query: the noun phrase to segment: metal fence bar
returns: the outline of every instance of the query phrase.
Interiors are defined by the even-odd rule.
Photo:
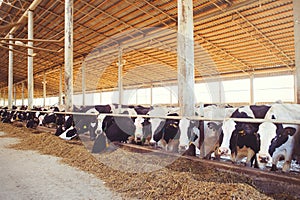
[[[240,122],[257,123],[269,122],[277,124],[293,124],[300,125],[300,120],[286,120],[266,119],[261,119],[241,118],[211,118],[196,116],[185,117],[181,116],[162,116],[136,115],[119,114],[107,113],[90,113],[70,112],[59,112],[45,111],[25,110],[13,110],[7,109],[7,111],[31,112],[51,113],[56,114],[72,115],[93,116],[98,116],[98,120],[103,118],[99,118],[100,115],[119,117],[136,117],[151,118],[170,119],[174,119],[179,120],[183,118],[185,118],[191,120],[215,121],[219,121],[221,122],[229,120],[232,120],[236,122]]]

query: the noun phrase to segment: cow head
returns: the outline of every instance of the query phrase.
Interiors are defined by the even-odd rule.
[[[229,148],[230,144],[230,140],[231,136],[235,129],[236,123],[231,119],[228,120],[223,122],[220,138],[220,146],[216,152],[214,153],[218,154],[216,156],[226,155],[230,155],[231,153]]]
[[[293,136],[296,132],[296,129],[293,127],[285,127],[282,132],[277,135],[276,136],[276,137],[272,139],[271,144],[269,147],[269,153],[272,157],[276,149],[277,148],[284,144],[285,143],[286,143],[289,138],[289,137]]]
[[[271,143],[271,141],[276,135],[276,126],[274,123],[268,122],[262,122],[264,123],[260,124],[258,132],[261,141],[260,150],[256,155],[257,163],[259,168],[261,169],[265,169],[267,164],[271,162],[272,160],[272,158],[268,151],[268,149]]]

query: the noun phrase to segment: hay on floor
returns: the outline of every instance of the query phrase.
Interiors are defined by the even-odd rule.
[[[170,160],[171,158],[149,154],[135,153],[121,149],[115,151],[92,155],[85,147],[80,140],[65,141],[49,133],[32,134],[33,130],[22,127],[15,127],[9,124],[0,123],[0,130],[8,134],[0,137],[15,137],[20,138],[20,143],[14,144],[9,147],[21,150],[36,150],[42,154],[46,154],[61,157],[63,162],[79,169],[95,175],[104,181],[106,185],[113,190],[122,194],[124,198],[153,199],[250,199],[273,199],[258,191],[251,183],[247,178],[233,174],[219,171],[218,170],[194,164],[185,159]]]

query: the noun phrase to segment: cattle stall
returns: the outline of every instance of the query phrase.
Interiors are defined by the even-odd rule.
[[[131,144],[116,142],[110,143],[102,153],[92,151],[95,147],[96,141],[89,138],[88,128],[84,131],[79,133],[78,135],[88,152],[92,152],[99,162],[104,162],[100,156],[103,154],[107,160],[111,154],[119,150],[124,151],[129,154],[127,159],[135,159],[137,156],[156,155],[160,160],[156,162],[164,162],[165,157],[169,157],[169,164],[175,162],[180,158],[188,160],[194,164],[189,164],[194,167],[198,165],[215,168],[220,171],[231,174],[242,174],[250,179],[251,179],[253,185],[268,194],[276,195],[288,193],[296,198],[299,184],[299,166],[293,166],[290,172],[284,174],[276,172],[269,172],[270,167],[266,170],[262,170],[246,167],[242,163],[237,165],[228,162],[228,159],[222,159],[218,161],[213,158],[209,159],[204,159],[199,155],[191,157],[186,155],[185,152],[177,153],[171,153],[155,145],[143,145]],[[181,116],[160,116],[113,114],[102,114],[107,116],[126,117],[164,118],[167,119],[181,119]],[[52,112],[56,114],[91,116],[96,116],[95,113],[65,112]],[[235,121],[242,122],[261,123],[265,121],[265,120],[260,119],[238,118],[234,118]],[[54,135],[55,129],[50,129],[44,126],[37,126],[37,131],[44,132],[50,132],[50,135]],[[299,124],[299,120],[288,121],[271,119],[273,120],[267,120],[276,123],[280,123]],[[225,119],[216,119],[200,117],[191,117],[192,120],[222,121]],[[118,169],[125,167],[123,162],[122,164],[118,165]],[[130,152],[137,154],[130,158],[130,156]],[[104,119],[100,115],[97,119]],[[41,111],[47,113],[52,113],[48,111]],[[36,135],[39,132],[33,131]],[[155,170],[161,169],[159,168]]]

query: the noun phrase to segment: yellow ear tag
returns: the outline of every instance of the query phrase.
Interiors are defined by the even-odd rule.
[[[85,129],[88,127],[85,125],[82,127]]]

